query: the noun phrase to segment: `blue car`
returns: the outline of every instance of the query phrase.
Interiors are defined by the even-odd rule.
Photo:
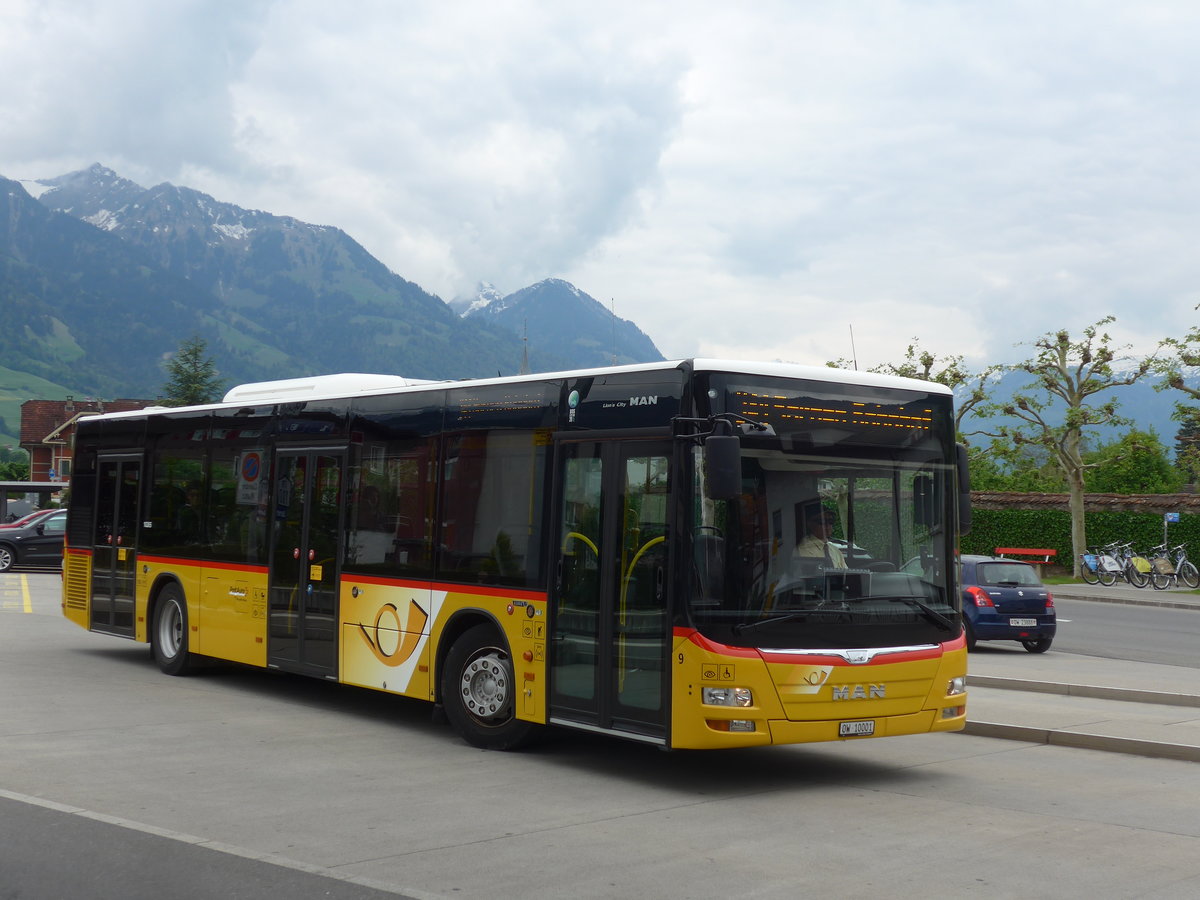
[[[1056,616],[1052,595],[1042,583],[1035,567],[1023,561],[986,556],[963,555],[961,561],[963,616],[968,650],[974,649],[977,641],[1003,640],[1020,642],[1030,653],[1043,653],[1049,649],[1056,633]]]

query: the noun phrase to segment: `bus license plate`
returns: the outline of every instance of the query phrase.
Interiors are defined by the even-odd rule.
[[[869,736],[874,734],[875,726],[874,720],[866,720],[862,721],[848,721],[839,723],[839,735],[844,737],[847,736]]]
[[[1033,627],[1037,625],[1037,620],[1032,618],[1010,618],[1009,623],[1011,627]]]

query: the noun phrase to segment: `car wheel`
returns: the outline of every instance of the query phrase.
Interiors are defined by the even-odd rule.
[[[151,641],[154,657],[161,670],[168,675],[183,675],[191,669],[192,657],[188,650],[188,625],[186,601],[182,590],[177,584],[169,584],[161,590],[155,608],[151,633]]]
[[[964,634],[966,642],[966,649],[971,652],[976,648],[977,638],[969,620],[964,618],[963,623]]]
[[[0,572],[8,571],[15,564],[15,554],[13,550],[6,545],[0,545]]]
[[[495,628],[484,623],[469,629],[453,643],[446,657],[441,678],[441,694],[447,718],[458,734],[471,745],[485,749],[501,750],[514,749],[528,741],[534,732],[535,724],[516,719],[515,710],[519,690],[510,653]]]
[[[1050,649],[1053,639],[1051,638],[1042,638],[1035,640],[1029,640],[1021,642],[1024,648],[1031,653],[1043,653]]]

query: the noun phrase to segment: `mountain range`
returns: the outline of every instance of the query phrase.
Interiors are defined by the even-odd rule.
[[[0,434],[15,435],[12,404],[21,382],[42,393],[47,382],[73,395],[156,398],[166,378],[162,365],[187,337],[200,336],[226,384],[345,371],[373,372],[440,379],[588,367],[663,359],[653,342],[631,322],[617,319],[604,305],[565,281],[551,278],[511,294],[472,298],[462,316],[445,301],[389,270],[342,230],[224,203],[196,190],[164,183],[147,189],[98,164],[83,170],[29,183],[0,178],[0,417]]]

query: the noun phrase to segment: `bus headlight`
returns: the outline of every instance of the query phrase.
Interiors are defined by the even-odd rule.
[[[749,707],[753,705],[752,691],[746,688],[704,687],[702,691],[702,703],[708,705],[734,707]]]
[[[958,676],[950,680],[947,691],[947,696],[954,696],[966,693],[966,676]]]

